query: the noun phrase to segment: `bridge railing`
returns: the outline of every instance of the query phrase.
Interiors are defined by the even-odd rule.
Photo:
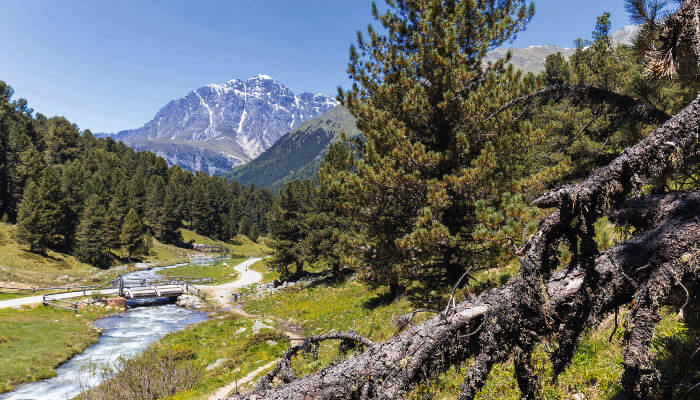
[[[63,299],[53,298],[48,297],[49,295],[42,295],[42,305],[52,306],[72,311],[77,312],[78,307],[77,303],[71,302]],[[61,302],[63,304],[57,304]]]

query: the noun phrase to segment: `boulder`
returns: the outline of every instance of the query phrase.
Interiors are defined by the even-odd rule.
[[[176,303],[177,306],[194,309],[204,308],[204,303],[199,297],[187,294],[183,294],[177,298]]]
[[[121,308],[126,308],[127,306],[127,301],[125,298],[121,297],[115,297],[113,298],[109,298],[107,303],[109,306]]]

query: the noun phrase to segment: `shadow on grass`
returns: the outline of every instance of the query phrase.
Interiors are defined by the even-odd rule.
[[[394,302],[399,295],[391,293],[388,289],[387,291],[371,298],[362,303],[362,308],[372,310],[382,306],[387,306]]]

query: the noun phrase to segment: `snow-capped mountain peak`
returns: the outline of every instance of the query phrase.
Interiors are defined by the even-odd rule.
[[[163,156],[172,163],[178,163],[176,157],[170,157],[161,149],[170,142],[179,146],[186,144],[203,150],[216,152],[229,159],[233,166],[252,160],[269,147],[288,131],[336,106],[337,102],[332,97],[304,92],[297,95],[278,81],[267,75],[258,75],[247,80],[233,79],[223,84],[210,84],[192,91],[183,97],[172,101],[159,110],[153,119],[138,129],[122,131],[113,136],[137,148],[151,150]],[[189,165],[182,165],[186,168],[195,169]]]

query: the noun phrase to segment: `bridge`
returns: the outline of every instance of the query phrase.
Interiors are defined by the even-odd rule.
[[[197,296],[204,300],[206,296],[205,292],[193,285],[196,284],[212,283],[212,278],[199,278],[176,276],[153,279],[136,279],[125,276],[121,276],[100,286],[88,286],[62,292],[42,295],[42,304],[77,311],[79,304],[66,299],[82,296],[87,296],[95,294],[110,296],[114,295],[122,297],[128,300],[137,299],[160,298],[172,298],[187,294]]]

